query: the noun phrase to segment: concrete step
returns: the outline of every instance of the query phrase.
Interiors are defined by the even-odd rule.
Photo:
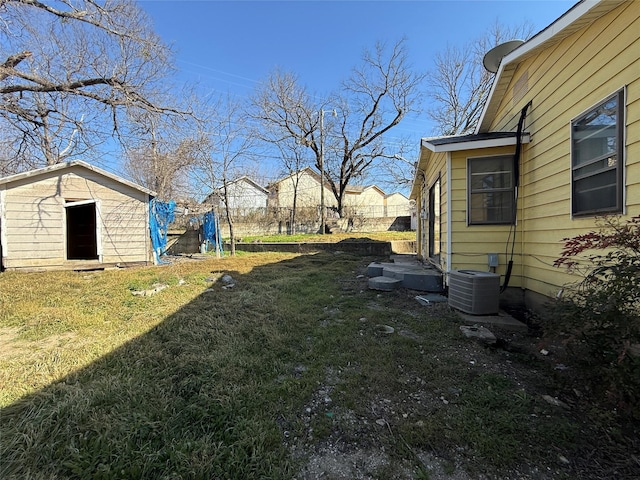
[[[436,270],[416,262],[402,261],[400,262],[389,263],[373,262],[367,268],[367,273],[370,278],[382,276],[402,281],[401,282],[402,286],[409,289],[428,292],[439,293],[443,291],[443,283],[442,274]]]
[[[370,289],[377,290],[388,291],[392,291],[398,288],[402,285],[402,281],[400,280],[382,276],[378,276],[369,279],[368,284]]]

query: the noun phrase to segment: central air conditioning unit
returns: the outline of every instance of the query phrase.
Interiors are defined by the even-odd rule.
[[[497,314],[499,310],[500,275],[488,272],[472,270],[454,270],[449,273],[449,289],[448,304],[452,307],[469,314],[478,315],[486,315]]]

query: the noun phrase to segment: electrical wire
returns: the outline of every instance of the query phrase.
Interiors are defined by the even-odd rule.
[[[531,100],[522,108],[517,128],[516,147],[514,155],[513,165],[514,177],[514,218],[510,228],[505,250],[505,254],[508,254],[509,240],[511,240],[511,251],[509,260],[507,266],[504,282],[500,290],[500,294],[504,292],[508,286],[513,266],[513,259],[515,248],[517,220],[518,194],[519,188],[520,166],[520,162],[522,139],[522,133],[528,108],[533,104]]]

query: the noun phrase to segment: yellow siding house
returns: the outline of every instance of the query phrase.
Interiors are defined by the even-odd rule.
[[[516,294],[532,305],[559,292],[563,285],[577,279],[552,265],[561,252],[564,239],[595,229],[597,215],[616,214],[625,219],[640,214],[640,1],[591,0],[578,3],[548,27],[504,56],[499,63],[491,92],[476,131],[470,135],[423,139],[411,196],[419,211],[417,234],[419,255],[440,267],[444,273],[461,269],[492,270],[500,274],[503,285],[510,259],[512,268],[508,283],[510,295]]]

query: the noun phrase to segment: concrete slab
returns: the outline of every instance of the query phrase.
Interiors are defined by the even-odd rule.
[[[463,322],[470,324],[476,324],[488,326],[493,326],[507,330],[523,332],[528,332],[528,326],[522,322],[520,322],[504,311],[500,311],[498,315],[472,315],[456,310]]]
[[[390,256],[393,263],[401,263],[418,264],[417,257],[415,253],[397,253]]]
[[[417,261],[415,255],[411,254],[401,254],[399,255],[392,255],[393,262],[372,262],[367,268],[367,275],[371,278],[381,276],[401,281],[403,287],[414,290],[428,292],[439,293],[444,290],[442,276],[440,272]]]
[[[419,264],[404,263],[396,264],[389,264],[383,265],[383,276],[400,280],[405,288],[421,291],[434,292],[443,292],[442,275],[434,269],[427,268]]]
[[[436,292],[443,292],[442,277],[439,273],[432,270],[428,270],[420,272],[405,272],[403,279],[403,287],[419,291]]]
[[[416,300],[423,305],[430,305],[436,303],[445,303],[449,300],[445,296],[433,293],[421,295],[415,297]]]
[[[371,278],[372,277],[376,277],[383,276],[384,265],[380,263],[376,262],[373,262],[367,266],[367,276]]]

